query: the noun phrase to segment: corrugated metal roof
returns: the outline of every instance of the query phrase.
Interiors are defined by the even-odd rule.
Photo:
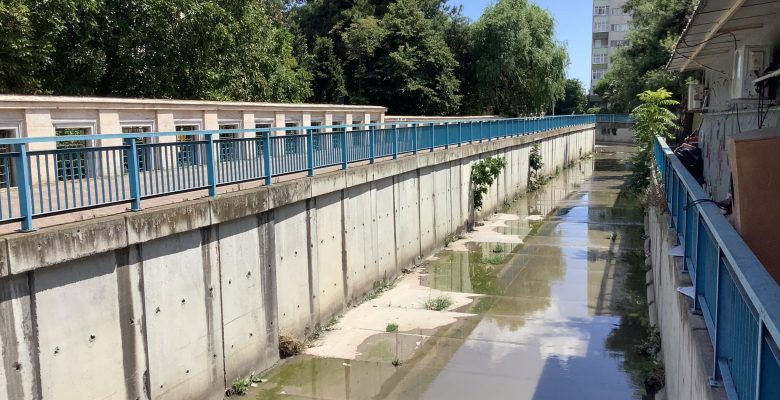
[[[702,0],[696,9],[687,26],[675,45],[674,52],[667,65],[667,69],[681,71],[701,69],[705,67],[711,67],[712,62],[719,57],[729,54],[750,34],[762,29],[767,23],[778,24],[777,18],[780,13],[780,0]]]

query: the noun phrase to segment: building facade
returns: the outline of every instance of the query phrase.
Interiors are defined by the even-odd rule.
[[[592,42],[591,79],[590,85],[592,94],[593,88],[606,73],[609,67],[611,58],[621,47],[628,46],[627,34],[630,28],[632,16],[622,9],[627,0],[593,0]]]

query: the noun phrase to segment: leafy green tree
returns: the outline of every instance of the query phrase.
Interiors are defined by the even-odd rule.
[[[501,0],[487,8],[472,30],[473,49],[475,60],[475,82],[478,111],[513,116],[541,112],[550,108],[553,103],[564,95],[565,69],[569,60],[565,47],[554,40],[554,22],[549,13],[537,5],[531,4],[526,0]]]
[[[4,72],[2,91],[43,92],[67,95],[104,95],[259,101],[303,101],[311,96],[310,73],[302,67],[293,51],[294,38],[285,24],[280,5],[260,0],[20,0],[1,7],[0,18],[15,22],[1,25],[16,33],[9,47],[20,49],[17,70],[26,69],[26,85],[18,73]],[[10,5],[16,11],[12,14],[4,12]]]
[[[643,188],[649,184],[653,153],[654,141],[656,137],[673,138],[672,131],[678,128],[676,115],[668,108],[676,106],[680,103],[672,98],[673,94],[664,88],[654,91],[645,91],[639,94],[638,98],[641,104],[634,109],[631,114],[635,121],[633,128],[634,137],[639,149],[632,158],[633,170],[631,185],[636,189]]]
[[[393,113],[433,115],[445,115],[455,113],[459,108],[461,97],[458,93],[459,82],[454,75],[456,62],[441,33],[426,15],[418,0],[399,0],[390,5],[387,12],[381,20],[381,25],[387,34],[382,47],[382,54],[378,56],[373,72],[368,91],[369,98],[374,103],[386,105]]]
[[[344,73],[340,61],[334,52],[333,41],[327,37],[320,37],[316,39],[313,52],[316,65],[313,71],[313,100],[317,102],[328,103],[342,103],[347,93],[344,78]]]
[[[0,61],[0,93],[34,93],[40,91],[40,83],[35,72],[43,60],[43,49],[38,46],[35,40],[33,29],[30,20],[30,10],[26,0],[9,0],[0,2]]]
[[[582,114],[585,110],[587,102],[587,98],[585,89],[581,81],[577,79],[567,79],[564,88],[564,96],[555,103],[555,113],[567,115],[570,114]]]

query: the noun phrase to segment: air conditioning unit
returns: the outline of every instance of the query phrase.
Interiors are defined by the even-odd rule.
[[[704,85],[700,84],[690,84],[688,87],[688,105],[687,109],[690,111],[697,110],[701,110],[703,106],[704,94]]]
[[[731,83],[731,99],[753,99],[759,97],[756,91],[752,81],[760,76],[766,68],[767,56],[767,52],[764,47],[752,46],[742,46],[737,49],[734,54],[734,64]]]

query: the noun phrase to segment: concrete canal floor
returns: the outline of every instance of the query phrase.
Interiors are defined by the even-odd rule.
[[[644,290],[642,209],[633,197],[620,193],[629,172],[625,164],[631,148],[612,146],[598,147],[594,157],[565,170],[538,191],[518,199],[484,221],[482,225],[401,278],[382,295],[346,312],[305,354],[288,359],[266,374],[249,396],[260,399],[625,399],[642,398],[641,356],[635,349],[647,335],[641,323],[644,305]],[[423,308],[424,301],[444,296],[452,303],[445,311],[434,311]],[[386,332],[389,324],[398,324],[397,332]]]

